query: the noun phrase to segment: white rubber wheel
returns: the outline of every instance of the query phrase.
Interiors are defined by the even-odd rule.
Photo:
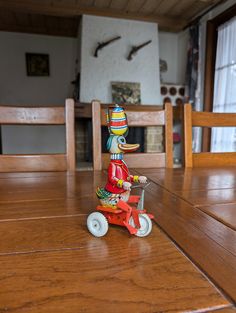
[[[150,233],[152,229],[152,222],[150,218],[147,214],[139,214],[140,228],[135,235],[139,237],[144,237],[150,234]],[[129,222],[129,224],[133,227],[135,227],[134,221],[132,217],[130,217]]]
[[[101,237],[105,235],[107,233],[108,229],[108,223],[106,218],[102,213],[98,212],[94,212],[90,214],[87,219],[87,226],[90,233],[96,237]]]

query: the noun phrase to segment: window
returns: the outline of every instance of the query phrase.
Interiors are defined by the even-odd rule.
[[[213,103],[215,87],[217,83],[215,80],[217,75],[220,74],[220,66],[216,62],[216,56],[218,37],[218,29],[220,32],[221,26],[223,29],[223,24],[228,22],[236,16],[236,5],[234,5],[207,23],[207,30],[206,49],[206,53],[205,57],[206,61],[205,66],[205,77],[204,82],[205,80],[204,86],[205,84],[204,93],[204,111],[213,111]],[[211,145],[211,133],[210,129],[203,129],[203,134],[202,151],[210,151]],[[222,90],[218,89],[219,91],[224,92]]]
[[[213,106],[212,110],[215,112],[236,112],[236,39],[236,18],[234,18],[222,25],[218,29],[218,34],[215,66],[214,87]],[[236,140],[236,132],[234,127],[212,128],[211,141],[211,152],[231,152],[235,151]]]

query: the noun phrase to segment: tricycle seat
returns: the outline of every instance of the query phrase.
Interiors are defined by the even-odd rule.
[[[107,206],[107,207],[99,205],[95,208],[99,211],[107,212],[111,213],[118,214],[122,212],[122,210],[117,208],[118,207],[114,207],[110,206],[111,207]]]

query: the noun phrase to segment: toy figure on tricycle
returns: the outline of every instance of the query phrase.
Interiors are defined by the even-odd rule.
[[[104,236],[108,230],[108,224],[113,224],[126,227],[130,233],[140,237],[146,236],[151,232],[152,226],[151,219],[154,217],[150,214],[147,214],[144,208],[144,190],[147,185],[147,176],[131,175],[127,165],[124,160],[124,153],[136,151],[139,147],[139,144],[127,144],[125,138],[128,133],[128,124],[126,115],[122,107],[117,105],[111,108],[112,112],[107,109],[107,123],[110,136],[109,137],[107,143],[107,149],[110,153],[110,162],[108,167],[107,180],[106,186],[102,188],[98,187],[96,193],[100,203],[96,208],[96,212],[91,213],[88,217],[87,222],[88,229],[94,236],[99,237]],[[131,188],[138,188],[136,187],[142,188],[141,196],[130,195]],[[132,185],[136,183],[144,184],[142,185]]]
[[[87,222],[87,226],[91,234],[92,234],[96,237],[100,237],[104,236],[107,232],[110,224],[120,225],[127,228],[130,233],[135,235],[139,237],[144,237],[150,234],[152,227],[152,223],[153,215],[147,213],[143,206],[144,206],[144,197],[145,189],[149,184],[149,183],[144,186],[140,185],[132,186],[132,188],[142,188],[141,196],[135,195],[131,195],[126,203],[122,200],[119,200],[116,205],[108,206],[98,205],[96,208],[97,211],[92,213],[88,216]]]

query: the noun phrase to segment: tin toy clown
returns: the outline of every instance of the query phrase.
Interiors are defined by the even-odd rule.
[[[116,105],[113,109],[110,117],[109,110],[107,113],[107,123],[110,136],[109,137],[107,143],[107,149],[110,153],[110,163],[108,169],[108,177],[107,182],[104,188],[98,188],[96,193],[100,201],[103,206],[114,206],[121,200],[127,202],[129,198],[130,194],[131,187],[133,182],[138,183],[144,184],[147,182],[147,178],[145,176],[141,176],[131,175],[127,166],[123,159],[124,153],[133,152],[139,148],[139,144],[127,144],[125,138],[128,133],[128,127],[126,115],[122,107]]]

